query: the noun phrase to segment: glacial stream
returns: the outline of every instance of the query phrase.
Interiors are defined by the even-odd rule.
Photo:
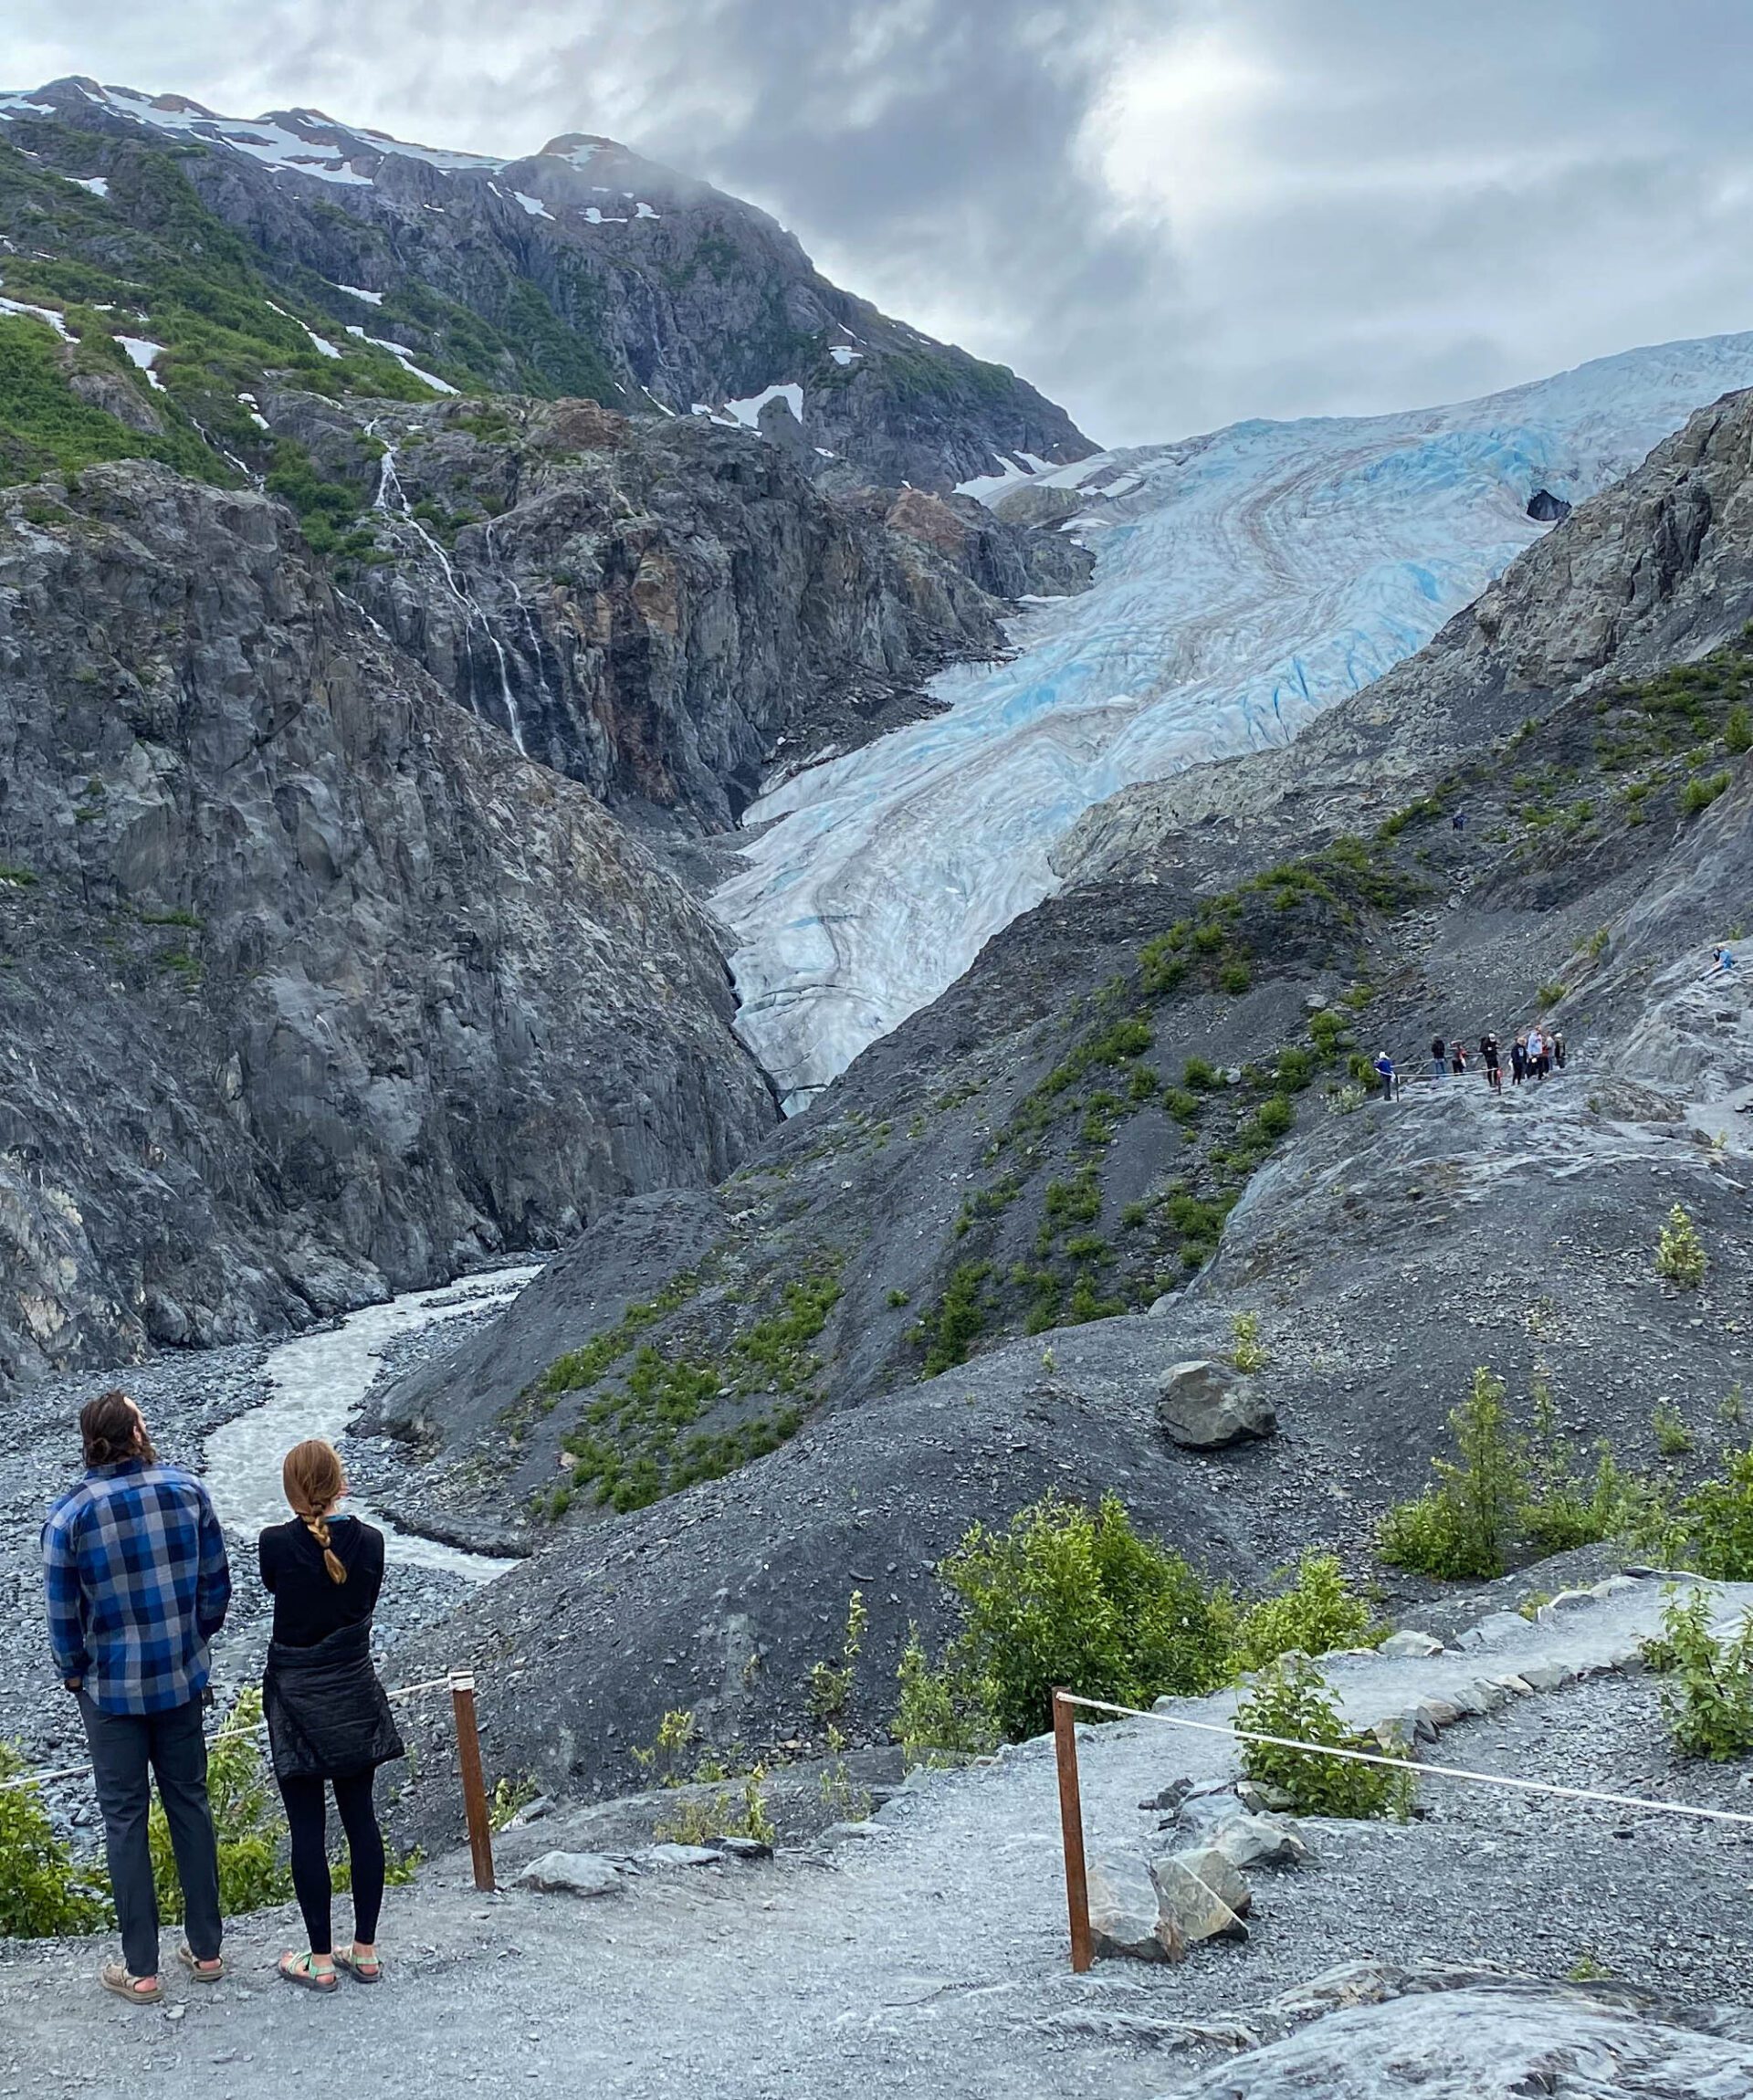
[[[261,1528],[285,1521],[289,1514],[281,1487],[280,1464],[290,1446],[313,1435],[337,1443],[348,1433],[393,1342],[443,1321],[505,1307],[540,1271],[540,1264],[501,1269],[403,1296],[350,1315],[335,1328],[299,1337],[272,1351],[264,1367],[273,1391],[263,1404],[223,1425],[206,1441],[205,1478],[225,1528],[253,1541]],[[488,1581],[513,1565],[512,1561],[468,1552],[404,1531],[356,1496],[349,1498],[348,1510],[383,1529],[389,1561],[455,1573],[476,1584]]]

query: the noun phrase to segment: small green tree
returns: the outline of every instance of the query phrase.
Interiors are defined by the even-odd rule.
[[[1316,1815],[1370,1818],[1409,1812],[1412,1788],[1411,1773],[1284,1747],[1284,1741],[1381,1754],[1376,1741],[1347,1729],[1321,1672],[1307,1655],[1290,1652],[1262,1668],[1235,1712],[1236,1729],[1282,1738],[1278,1744],[1244,1743],[1241,1760],[1245,1776],[1256,1784],[1275,1788],[1289,1797],[1296,1811]]]
[[[1484,1365],[1475,1370],[1471,1395],[1449,1418],[1459,1460],[1433,1459],[1436,1482],[1417,1499],[1391,1509],[1380,1526],[1379,1543],[1383,1558],[1391,1563],[1441,1577],[1496,1578],[1504,1571],[1506,1555],[1527,1497],[1527,1443],[1512,1431],[1505,1403],[1505,1382]]]
[[[1726,1455],[1721,1476],[1705,1480],[1681,1499],[1674,1522],[1679,1539],[1679,1555],[1685,1564],[1713,1579],[1722,1580],[1753,1580],[1753,1447]]]
[[[851,1695],[857,1661],[869,1615],[860,1591],[855,1590],[851,1594],[844,1633],[841,1658],[837,1665],[822,1660],[811,1665],[808,1699],[813,1713],[824,1719],[835,1719],[844,1713]]]
[[[1051,1688],[1059,1684],[1124,1705],[1143,1706],[1164,1693],[1202,1693],[1224,1681],[1233,1612],[1227,1597],[1211,1592],[1182,1557],[1135,1530],[1119,1498],[1108,1493],[1095,1511],[1052,1495],[1016,1514],[1002,1532],[975,1525],[939,1572],[962,1606],[963,1627],[944,1657],[953,1696],[984,1698],[1000,1736],[1013,1741],[1044,1732],[1051,1724]]]
[[[1234,1369],[1244,1374],[1254,1373],[1267,1367],[1271,1360],[1270,1351],[1262,1339],[1259,1316],[1253,1312],[1238,1312],[1233,1317],[1230,1360]]]
[[[1244,1669],[1259,1668],[1291,1650],[1317,1655],[1342,1647],[1364,1644],[1371,1629],[1370,1608],[1348,1586],[1337,1557],[1309,1551],[1301,1558],[1292,1587],[1281,1593],[1260,1601],[1243,1612],[1235,1631],[1233,1652],[1235,1665]]]
[[[940,1668],[932,1667],[918,1627],[912,1626],[897,1668],[898,1709],[890,1725],[908,1765],[939,1763],[958,1758],[989,1754],[1000,1741],[992,1688],[948,1663]]]
[[[1739,1630],[1723,1639],[1713,1636],[1710,1626],[1712,1601],[1709,1591],[1695,1589],[1688,1597],[1672,1597],[1664,1609],[1663,1635],[1645,1645],[1645,1661],[1664,1675],[1661,1702],[1677,1748],[1685,1755],[1721,1761],[1742,1757],[1753,1748],[1753,1613],[1744,1616]]]
[[[1709,1261],[1704,1244],[1687,1211],[1677,1202],[1673,1207],[1659,1239],[1655,1260],[1656,1274],[1665,1280],[1685,1288],[1696,1288],[1703,1283]]]
[[[14,1746],[0,1741],[0,1938],[58,1937],[98,1930],[109,1920],[109,1907],[99,1889],[86,1881],[65,1843],[58,1838],[36,1783],[29,1783],[29,1764]]]

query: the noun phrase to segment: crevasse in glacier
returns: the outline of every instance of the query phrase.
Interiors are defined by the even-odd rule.
[[[733,936],[740,1031],[794,1108],[804,1104],[864,1047],[953,982],[992,935],[1052,891],[1051,848],[1086,807],[1125,786],[1251,747],[1290,740],[1316,714],[1415,650],[1544,530],[1525,513],[1537,488],[1575,503],[1622,476],[1699,405],[1753,381],[1753,332],[1642,349],[1461,405],[1363,418],[1245,423],[1174,445],[1113,453],[1036,475],[996,474],[981,494],[1033,482],[1086,492],[1090,508],[1070,524],[1097,553],[1096,575],[1086,594],[1030,605],[1013,625],[1011,660],[950,670],[932,688],[950,710],[786,781],[751,807],[740,871],[714,898]]]

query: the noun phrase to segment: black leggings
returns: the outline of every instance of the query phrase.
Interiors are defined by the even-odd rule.
[[[386,1853],[373,1805],[373,1772],[367,1771],[329,1780],[310,1777],[281,1778],[278,1782],[289,1825],[291,1874],[313,1954],[331,1954],[331,1884],[326,1848],[326,1784],[331,1785],[349,1847],[356,1941],[374,1945],[384,1885]]]

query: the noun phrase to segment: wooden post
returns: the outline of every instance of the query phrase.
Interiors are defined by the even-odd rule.
[[[473,1672],[453,1670],[449,1674],[457,1743],[458,1759],[476,1889],[490,1893],[496,1886],[489,1819],[475,1707],[475,1684]]]
[[[1055,1688],[1053,1695],[1054,1732],[1064,1851],[1072,1965],[1076,1973],[1087,1972],[1093,1960],[1074,1706],[1064,1688]]]

